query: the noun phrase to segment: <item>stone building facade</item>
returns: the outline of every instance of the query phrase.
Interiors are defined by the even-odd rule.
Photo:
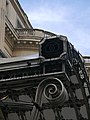
[[[0,56],[3,57],[10,57],[19,56],[37,53],[38,51],[38,44],[40,40],[44,37],[56,35],[54,33],[50,33],[50,32],[38,29],[34,29],[29,21],[27,16],[23,10],[18,0],[1,0],[0,3]]]
[[[89,81],[90,79],[90,56],[84,56],[85,64],[85,68],[86,66],[87,73],[89,77]]]

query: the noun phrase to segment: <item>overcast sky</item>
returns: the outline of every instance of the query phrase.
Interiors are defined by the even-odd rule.
[[[90,57],[90,0],[19,0],[20,3],[22,7],[26,13],[33,27],[34,28],[38,28],[52,32],[53,32],[59,35],[64,35],[68,37],[68,39],[82,55],[89,55]]]

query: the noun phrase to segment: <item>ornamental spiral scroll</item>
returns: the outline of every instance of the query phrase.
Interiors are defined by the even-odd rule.
[[[40,82],[40,83],[37,88],[35,100],[35,104],[36,102],[38,106],[41,107],[42,107],[42,96],[44,93],[45,98],[51,103],[51,105],[56,107],[58,106],[62,106],[67,99],[68,99],[68,95],[66,89],[63,84],[58,78],[50,77],[48,78],[47,78]],[[39,115],[39,111],[40,112],[34,105],[31,116],[31,120],[37,120]]]
[[[49,82],[52,82],[50,83],[49,83],[45,86],[44,91],[44,95],[47,100],[53,105],[51,106],[62,106],[67,99],[68,97],[67,98],[67,93],[66,89],[61,81],[57,78],[48,78]]]

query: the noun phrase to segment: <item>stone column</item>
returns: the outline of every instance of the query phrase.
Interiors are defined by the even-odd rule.
[[[0,0],[0,48],[3,52],[4,48],[5,35],[5,21],[6,7],[6,0]]]

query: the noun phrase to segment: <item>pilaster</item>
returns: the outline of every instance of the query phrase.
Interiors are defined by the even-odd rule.
[[[3,52],[4,48],[5,35],[5,20],[6,6],[6,0],[0,0],[0,48]]]

